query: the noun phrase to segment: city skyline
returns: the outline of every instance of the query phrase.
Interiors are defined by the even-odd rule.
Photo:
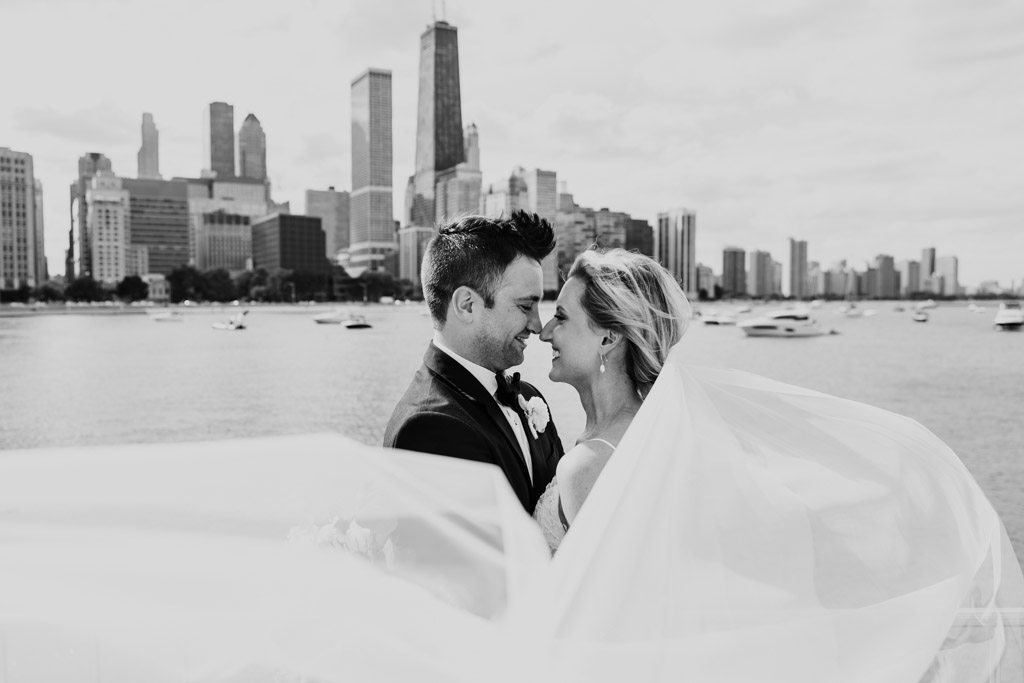
[[[790,235],[809,241],[808,260],[865,263],[881,252],[913,260],[925,244],[959,257],[961,283],[997,279],[1005,286],[1024,278],[1019,235],[1024,209],[1017,182],[1024,138],[1019,129],[1024,93],[1013,87],[1024,63],[1024,50],[1015,39],[1024,25],[1024,10],[1009,6],[979,6],[960,0],[938,8],[917,5],[854,7],[793,3],[781,10],[738,1],[715,7],[680,6],[671,10],[645,1],[632,9],[648,18],[641,36],[625,32],[612,11],[589,13],[586,34],[579,34],[578,8],[528,2],[512,9],[449,4],[446,19],[459,29],[463,123],[478,125],[485,186],[506,176],[516,166],[549,169],[570,183],[580,204],[623,211],[654,224],[658,213],[677,205],[691,207],[702,217],[696,260],[715,265],[726,245],[787,255]],[[153,3],[126,4],[113,1],[61,6],[67,22],[52,23],[52,2],[4,4],[0,19],[20,30],[11,33],[12,49],[39,57],[13,75],[11,104],[0,109],[0,145],[32,154],[44,192],[49,271],[60,273],[68,226],[65,187],[76,178],[76,160],[87,152],[103,152],[121,172],[135,167],[140,115],[150,111],[160,125],[162,176],[195,177],[203,166],[201,111],[212,101],[230,102],[241,112],[257,111],[267,133],[274,197],[300,211],[306,189],[351,188],[346,120],[349,110],[347,82],[370,63],[394,73],[394,201],[398,208],[415,160],[417,38],[433,20],[429,3],[297,3],[287,10],[229,0],[205,5],[201,23],[186,0],[159,35],[134,35]],[[105,91],[66,72],[65,46],[116,13],[125,34],[90,47],[98,61],[119,61],[145,39],[153,63],[120,67],[138,75],[129,91]],[[256,49],[278,38],[295,47],[293,51]],[[180,49],[182,37],[206,47],[194,56]],[[300,108],[281,96],[276,81],[303,101]],[[228,71],[203,67],[219,61],[234,66]]]

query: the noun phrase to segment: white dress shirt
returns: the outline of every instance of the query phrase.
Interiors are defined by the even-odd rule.
[[[473,375],[488,392],[495,401],[512,428],[518,442],[528,470],[531,481],[533,477],[532,459],[524,425],[516,411],[498,401],[496,394],[498,387],[495,373],[464,358],[446,346],[435,335],[433,342],[436,347],[451,357]]]

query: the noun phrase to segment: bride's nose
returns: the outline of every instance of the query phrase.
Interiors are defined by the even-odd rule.
[[[542,341],[550,343],[552,338],[551,330],[553,329],[555,319],[553,317],[548,323],[544,325],[540,332],[539,336]]]

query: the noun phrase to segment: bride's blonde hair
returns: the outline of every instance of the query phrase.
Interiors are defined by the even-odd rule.
[[[566,278],[576,278],[585,286],[580,303],[594,326],[614,330],[627,340],[626,369],[641,393],[645,395],[663,367],[671,348],[681,339],[687,328],[691,314],[691,306],[673,275],[656,261],[641,254],[616,248],[605,251],[590,249],[579,255]]]

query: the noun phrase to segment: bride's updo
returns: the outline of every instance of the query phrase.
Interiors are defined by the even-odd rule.
[[[690,304],[673,275],[656,261],[641,254],[616,248],[605,251],[593,249],[583,252],[575,261],[567,277],[578,279],[585,287],[580,303],[595,326],[616,331],[627,340],[626,370],[644,395],[660,373],[670,350],[681,338],[686,330],[691,314]]]

